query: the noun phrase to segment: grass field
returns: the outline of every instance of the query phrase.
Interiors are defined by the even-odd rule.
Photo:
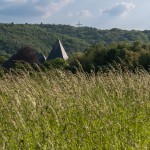
[[[112,72],[100,74],[96,76],[83,73],[77,73],[76,75],[58,70],[44,73],[42,72],[34,73],[30,75],[27,73],[21,73],[17,75],[12,74],[6,75],[0,80],[0,149],[9,150],[79,150],[135,150],[150,150],[150,74],[145,71],[140,71],[135,74],[130,72],[122,73]]]

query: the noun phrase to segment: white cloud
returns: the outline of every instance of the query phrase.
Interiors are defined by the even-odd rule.
[[[134,3],[120,2],[121,3],[117,3],[110,8],[109,9],[105,9],[100,12],[103,14],[109,14],[110,16],[114,16],[127,15],[129,12],[130,11],[135,8],[135,4]]]
[[[2,16],[6,16],[23,17],[50,17],[50,16],[64,8],[66,6],[74,0],[2,0],[4,1],[0,2],[0,15]]]
[[[50,16],[54,13],[59,11],[60,10],[64,7],[66,6],[71,2],[73,1],[71,0],[58,0],[60,1],[55,1],[57,2],[53,1],[49,2],[47,6],[45,7],[41,7],[41,9],[46,11],[45,16],[46,17]]]
[[[74,13],[72,12],[68,13],[68,17],[74,17],[74,16],[82,18],[88,18],[92,17],[92,13],[88,10],[81,10],[81,11]]]
[[[90,11],[88,10],[81,10],[79,13],[80,16],[85,18],[92,17],[92,15]]]
[[[26,0],[2,0],[3,3],[9,4],[18,3],[18,4],[22,3],[26,3],[28,1]]]

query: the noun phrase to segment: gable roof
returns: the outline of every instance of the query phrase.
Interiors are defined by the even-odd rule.
[[[61,58],[65,60],[69,59],[68,58],[68,56],[60,40],[58,38],[56,42],[54,45],[53,49],[51,50],[47,59],[48,60],[59,58]]]

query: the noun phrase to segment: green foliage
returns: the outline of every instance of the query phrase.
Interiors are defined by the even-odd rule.
[[[66,60],[59,58],[56,59],[47,61],[44,62],[44,66],[48,69],[55,69],[53,68],[58,69],[63,69],[68,66],[68,64]]]
[[[150,75],[145,71],[137,71],[135,75],[131,72],[121,73],[109,71],[109,73],[95,75],[95,74],[88,75],[83,73],[78,72],[76,75],[58,70],[56,71],[42,72],[34,73],[34,76],[24,73],[14,76],[14,74],[9,74],[0,80],[0,149],[9,149],[14,150],[21,149],[25,149],[29,150],[38,149],[75,150],[89,150],[96,149],[105,150],[109,149],[113,150],[122,149],[136,149],[142,150],[150,148],[150,140],[149,136],[150,128],[150,102],[149,98],[150,90],[149,86],[150,80]]]
[[[150,64],[150,48],[147,44],[143,44],[138,41],[135,42],[131,44],[127,43],[114,43],[109,45],[105,45],[100,43],[93,46],[92,46],[86,50],[84,56],[78,60],[81,65],[85,71],[89,72],[93,71],[92,70],[97,72],[100,68],[109,68],[110,65],[116,66],[116,64],[121,64],[124,68],[125,66],[129,69],[131,69],[133,70],[140,65],[144,67],[145,69],[149,70]],[[72,63],[76,60],[72,60],[72,62],[70,62],[70,65],[75,67],[79,67],[78,64]]]
[[[4,76],[4,70],[0,65],[0,78]]]
[[[81,27],[79,28],[67,25],[41,24],[0,24],[0,53],[14,54],[18,48],[25,46],[29,46],[35,48],[36,51],[43,51],[47,56],[49,52],[53,46],[57,38],[60,38],[66,50],[69,54],[71,54],[75,52],[83,51],[88,47],[91,45],[95,45],[95,44],[100,42],[105,44],[109,44],[115,42],[119,42],[128,41],[132,43],[132,42],[139,41],[143,43],[148,43],[150,40],[150,31],[137,31],[133,30],[129,31],[118,29],[115,28],[110,30],[100,30],[95,28],[87,27]],[[139,49],[138,48],[137,43],[135,43],[137,47],[135,47],[135,51]]]
[[[79,60],[80,61],[83,59],[84,55],[84,53],[78,52],[76,53],[75,53],[70,57],[68,61],[71,66],[77,66]]]
[[[47,56],[49,52],[53,46],[57,38],[60,38],[67,52],[70,53],[77,51],[83,51],[89,44],[85,41],[82,39],[56,31],[56,28],[62,28],[58,26],[60,25],[43,25],[19,24],[12,24],[14,25],[8,24],[0,24],[0,53],[4,53],[5,52],[9,54],[13,54],[21,47],[28,46],[32,47],[37,51],[43,51]]]
[[[145,51],[145,52],[142,53],[139,58],[139,64],[143,66],[144,68],[148,70],[149,68],[150,70],[150,52]]]
[[[17,70],[20,71],[18,70],[25,71],[33,71],[33,64],[30,64],[24,61],[18,61],[14,63],[12,67],[12,69],[16,70],[17,72]]]
[[[149,45],[150,37],[150,31],[134,31],[136,30],[127,31],[114,28],[110,30],[99,30],[95,28],[83,27],[79,28],[67,25],[63,25],[35,24],[17,24],[11,23],[13,24],[0,24],[0,54],[11,54],[15,53],[17,49],[23,46],[27,45],[33,47],[37,51],[42,51],[47,55],[55,42],[57,38],[60,38],[66,50],[72,58],[69,61],[70,66],[67,66],[68,69],[74,68],[82,66],[84,70],[90,72],[93,70],[98,71],[100,67],[106,67],[111,64],[117,63],[124,62],[128,65],[133,63],[133,68],[136,66],[141,65],[148,70],[150,65],[149,63],[150,43]],[[59,62],[48,62],[44,64],[49,68],[60,68]],[[4,62],[5,59],[2,55],[0,58],[0,65]],[[66,65],[62,63],[62,67]],[[79,54],[80,51],[83,54]]]
[[[8,56],[6,55],[0,55],[0,65],[3,65],[5,61],[6,62],[8,60]]]

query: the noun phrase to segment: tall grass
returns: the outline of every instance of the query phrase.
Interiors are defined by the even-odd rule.
[[[79,149],[84,150],[100,149],[104,150],[131,149],[150,149],[150,74],[144,71],[142,71],[135,73],[128,72],[124,73],[112,72],[95,75],[89,75],[80,72],[75,75],[58,70],[45,73],[41,72],[30,74],[21,72],[17,75],[11,74],[5,75],[0,81],[0,149],[13,150],[23,149],[24,150],[30,150],[34,149],[45,150],[51,149],[58,150],[75,150]]]

